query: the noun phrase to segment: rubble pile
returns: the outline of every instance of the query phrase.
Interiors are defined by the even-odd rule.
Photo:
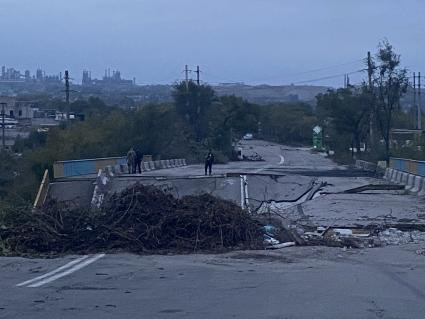
[[[177,199],[152,186],[136,184],[121,193],[113,195],[105,201],[101,209],[77,209],[54,202],[49,202],[43,210],[37,211],[25,210],[5,212],[0,222],[0,254],[7,255],[79,253],[120,250],[137,253],[165,252],[219,251],[234,248],[262,248],[263,236],[259,223],[251,218],[249,214],[234,203],[205,194],[197,196],[188,196],[181,199]]]
[[[412,243],[416,244],[425,242],[425,232],[421,232],[417,230],[409,231],[402,231],[396,228],[389,228],[379,233],[379,239],[386,245],[400,245]]]

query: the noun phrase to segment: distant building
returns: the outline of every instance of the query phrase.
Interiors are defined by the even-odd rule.
[[[128,80],[121,78],[121,72],[118,70],[113,70],[111,76],[110,69],[106,69],[104,77],[101,80],[97,79],[92,79],[91,74],[91,72],[85,70],[83,71],[82,84],[84,86],[130,86],[135,85],[135,79],[131,80]]]
[[[33,118],[35,113],[38,109],[34,107],[33,103],[24,101],[16,101],[15,97],[0,96],[0,103],[5,103],[5,115],[11,119],[22,120],[28,120]]]
[[[4,66],[2,66],[1,71],[0,82],[16,82],[23,81],[23,77],[19,71],[13,68],[7,68]]]

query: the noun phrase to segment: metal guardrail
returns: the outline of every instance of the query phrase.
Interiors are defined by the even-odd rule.
[[[107,158],[84,159],[78,160],[58,161],[53,164],[54,179],[58,178],[78,176],[90,175],[98,173],[99,169],[103,169],[107,167],[107,166],[126,165],[127,163],[126,157],[109,157]],[[150,155],[144,155],[144,161],[152,161],[152,156]]]
[[[389,167],[393,169],[411,174],[420,176],[425,177],[425,161],[420,161],[408,159],[400,158],[390,158],[390,163]]]

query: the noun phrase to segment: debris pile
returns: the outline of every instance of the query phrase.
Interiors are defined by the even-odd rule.
[[[406,244],[413,243],[417,244],[425,241],[425,232],[421,232],[417,230],[409,231],[402,231],[396,228],[389,228],[379,233],[379,238],[384,244],[389,245],[401,245]]]
[[[264,160],[261,155],[260,155],[256,152],[251,153],[253,154],[247,155],[243,155],[243,160],[246,161],[264,161]]]
[[[18,255],[76,253],[83,253],[119,250],[138,253],[165,252],[219,251],[234,248],[262,248],[263,236],[260,224],[251,218],[249,214],[234,203],[205,194],[197,196],[188,196],[181,199],[177,199],[152,186],[136,184],[121,193],[112,195],[99,210],[87,210],[71,208],[55,202],[49,202],[42,211],[21,210],[5,212],[0,220],[0,254]]]

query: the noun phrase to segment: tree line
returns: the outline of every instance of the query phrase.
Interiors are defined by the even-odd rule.
[[[400,102],[408,87],[407,69],[401,67],[400,57],[388,42],[384,40],[373,59],[369,60],[370,78],[361,85],[332,90],[318,95],[316,106],[298,102],[259,105],[234,96],[217,96],[210,85],[199,85],[192,81],[178,83],[174,86],[172,102],[148,104],[132,110],[108,106],[98,98],[77,101],[62,107],[69,111],[84,114],[85,121],[65,122],[47,132],[32,132],[27,139],[17,139],[13,151],[21,156],[1,152],[0,173],[0,198],[32,200],[45,168],[51,170],[54,161],[125,155],[130,147],[135,147],[145,154],[151,154],[155,159],[179,157],[185,158],[190,162],[201,162],[207,151],[212,148],[218,162],[225,162],[235,157],[234,143],[247,133],[253,133],[256,137],[291,145],[312,145],[312,127],[318,124],[324,128],[324,142],[327,148],[335,151],[338,156],[348,154],[361,148],[362,141],[367,143],[367,150],[361,156],[385,161],[391,154],[391,128],[406,126],[409,122],[409,115],[401,110]]]

